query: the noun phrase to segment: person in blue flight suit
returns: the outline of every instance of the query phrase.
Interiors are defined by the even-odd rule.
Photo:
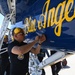
[[[6,75],[9,75],[10,73],[10,67],[9,56],[7,51],[8,43],[7,44],[8,40],[8,36],[6,35],[5,34],[3,43],[2,48],[3,50],[0,51],[1,54],[0,55],[1,64],[0,62],[1,66],[1,70],[0,75],[4,75],[6,71]],[[6,49],[5,50],[5,48],[6,48]]]
[[[10,66],[10,75],[29,75],[28,70],[29,72],[28,68],[29,58],[29,53],[30,51],[34,53],[34,54],[38,54],[40,51],[41,45],[40,44],[44,42],[46,39],[44,35],[40,36],[42,37],[36,36],[34,41],[28,44],[24,42],[23,42],[25,38],[25,34],[23,30],[24,29],[18,28],[14,28],[12,32],[13,37],[14,41],[10,43],[8,47],[8,51],[10,58],[11,63]],[[37,47],[35,48],[32,47],[37,43],[38,43]]]
[[[58,75],[58,74],[62,67],[61,66],[61,62],[59,62],[51,66],[52,71],[52,75]],[[52,55],[58,51],[51,51],[51,55]]]
[[[39,54],[37,55],[40,62],[42,62],[43,58],[44,59],[46,53],[49,58],[49,54],[47,50],[45,49],[41,49]],[[45,72],[43,68],[42,71],[42,75],[45,75]]]

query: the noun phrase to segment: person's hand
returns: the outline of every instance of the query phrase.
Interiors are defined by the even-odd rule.
[[[39,40],[39,36],[36,36],[35,39],[36,42],[40,41]]]
[[[45,35],[43,35],[39,37],[39,42],[40,44],[44,42],[46,39]]]

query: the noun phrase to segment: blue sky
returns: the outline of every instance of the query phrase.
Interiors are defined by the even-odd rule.
[[[1,13],[0,15],[0,24],[1,26],[4,18],[4,17]]]
[[[1,13],[0,16],[0,28],[3,22],[4,17]]]

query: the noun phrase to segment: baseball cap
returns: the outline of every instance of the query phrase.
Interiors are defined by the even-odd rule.
[[[24,30],[21,28],[14,28],[12,32],[12,35],[20,33],[23,33],[24,35]]]

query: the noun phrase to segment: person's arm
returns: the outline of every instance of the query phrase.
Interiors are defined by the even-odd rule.
[[[35,48],[33,48],[32,47],[31,52],[35,54],[39,54],[40,53],[41,45],[37,44],[39,45]]]
[[[21,47],[17,46],[14,46],[11,51],[13,54],[21,55],[26,53],[30,51],[33,46],[38,42],[39,37],[37,36],[35,40],[33,42],[26,45],[20,46]]]
[[[32,47],[31,52],[35,54],[39,54],[40,53],[41,45],[46,39],[45,35],[42,35],[39,39],[38,45],[35,49],[33,48]]]

